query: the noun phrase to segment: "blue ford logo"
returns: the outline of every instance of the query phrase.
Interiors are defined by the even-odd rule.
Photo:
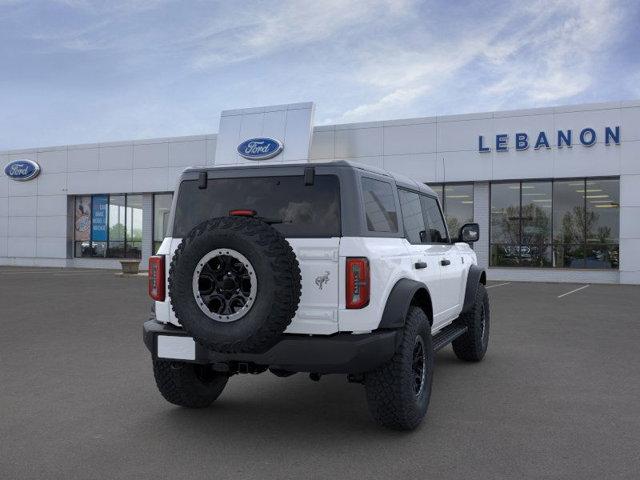
[[[40,168],[39,164],[31,160],[25,159],[13,161],[6,165],[4,171],[7,176],[13,180],[20,181],[27,181],[37,177],[40,172]]]
[[[237,148],[238,153],[244,158],[252,160],[263,160],[275,157],[283,150],[283,145],[280,141],[270,138],[252,138],[241,143]]]

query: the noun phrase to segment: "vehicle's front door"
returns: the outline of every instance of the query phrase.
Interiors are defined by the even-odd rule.
[[[439,287],[437,291],[443,306],[441,314],[434,321],[435,328],[454,319],[460,313],[462,298],[462,281],[464,265],[464,260],[457,247],[449,238],[440,206],[435,197],[421,195],[422,208],[427,228],[427,240],[434,255],[437,259],[438,266],[440,271]]]

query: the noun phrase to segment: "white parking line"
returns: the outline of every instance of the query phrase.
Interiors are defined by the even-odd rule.
[[[560,295],[556,298],[561,298],[584,289],[590,286],[591,285],[585,285],[583,286],[578,288]]]
[[[486,289],[495,288],[493,287],[498,287],[506,285],[511,284],[511,282],[504,282],[506,283],[494,284],[486,287]]]

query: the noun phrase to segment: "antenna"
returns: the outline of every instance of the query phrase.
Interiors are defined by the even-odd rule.
[[[446,166],[444,157],[442,157],[443,171],[443,183],[446,183]]]

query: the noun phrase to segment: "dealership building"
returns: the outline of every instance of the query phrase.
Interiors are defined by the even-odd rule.
[[[162,241],[177,179],[185,167],[255,163],[242,157],[238,147],[252,139],[273,139],[283,150],[258,164],[290,162],[326,162],[348,160],[393,171],[430,185],[439,194],[451,236],[466,222],[479,222],[482,237],[473,247],[492,280],[510,280],[640,284],[640,100],[607,103],[317,126],[313,126],[314,103],[304,103],[226,111],[221,114],[218,134],[25,149],[0,152],[0,265],[118,268],[120,258],[141,258],[144,263]]]

